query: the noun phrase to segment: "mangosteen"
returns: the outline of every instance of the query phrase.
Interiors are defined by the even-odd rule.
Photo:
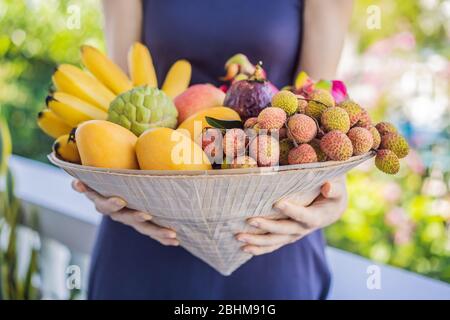
[[[261,110],[267,107],[270,103],[275,91],[273,85],[265,79],[264,72],[260,64],[259,63],[256,67],[253,75],[247,79],[234,82],[228,90],[223,104],[233,109],[241,116],[242,121],[252,117],[257,117]]]

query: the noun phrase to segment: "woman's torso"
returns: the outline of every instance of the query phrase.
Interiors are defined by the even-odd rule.
[[[95,299],[121,298],[156,299],[316,299],[325,297],[330,283],[330,277],[324,254],[324,240],[320,230],[293,244],[284,247],[270,254],[254,257],[228,277],[223,276],[180,247],[165,247],[128,227],[104,218],[100,227],[97,241],[92,260],[89,297]],[[189,60],[193,66],[192,83],[218,83],[218,78],[224,74],[224,61],[234,54],[240,52],[246,54],[252,62],[262,60],[271,82],[280,87],[291,83],[297,65],[301,39],[302,17],[302,2],[297,0],[231,0],[227,1],[209,0],[144,0],[143,41],[150,48],[160,84],[173,62],[182,58]]]
[[[192,78],[193,83],[208,83],[218,84],[219,77],[224,75],[224,64],[228,58],[237,53],[246,54],[253,63],[262,61],[270,79],[276,86],[281,87],[291,83],[298,63],[302,23],[302,2],[298,0],[230,0],[226,1],[212,0],[173,0],[167,1],[150,0],[144,1],[143,40],[150,49],[156,66],[159,83],[161,84],[170,67],[176,60],[183,58],[191,62],[193,67]]]

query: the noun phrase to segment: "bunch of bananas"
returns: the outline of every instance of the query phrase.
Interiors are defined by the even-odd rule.
[[[45,109],[39,112],[37,122],[39,127],[48,135],[56,140],[53,146],[54,152],[64,160],[80,164],[79,156],[74,139],[73,130],[82,122],[95,119],[105,120],[111,102],[117,95],[130,90],[134,87],[145,85],[158,88],[158,83],[151,55],[147,47],[136,41],[129,50],[128,57],[128,72],[131,78],[104,54],[94,47],[86,45],[81,46],[81,57],[85,70],[69,64],[63,64],[58,66],[52,77],[52,81],[56,90],[48,95]],[[185,60],[178,60],[172,65],[166,77],[161,89],[172,99],[188,88],[191,77],[191,64]]]

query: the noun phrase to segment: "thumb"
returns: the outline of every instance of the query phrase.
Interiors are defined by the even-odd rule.
[[[344,187],[342,183],[336,182],[331,182],[327,181],[321,188],[321,192],[322,196],[329,199],[333,198],[337,198],[341,197],[344,192]]]

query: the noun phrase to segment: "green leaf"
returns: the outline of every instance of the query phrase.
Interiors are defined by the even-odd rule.
[[[206,116],[205,118],[207,122],[211,127],[220,129],[224,129],[243,128],[243,124],[242,121],[230,120],[221,120]]]
[[[327,80],[319,80],[315,85],[315,87],[319,89],[323,89],[329,91],[331,91],[332,87],[332,82]]]
[[[34,289],[32,285],[32,278],[34,274],[38,271],[38,250],[34,248],[33,248],[31,252],[30,260],[28,266],[25,278],[23,284],[23,294],[22,299],[27,300],[34,299],[35,297]]]
[[[12,150],[12,146],[10,133],[8,125],[3,115],[4,114],[0,114],[0,175],[3,175],[5,173],[8,163],[9,156],[11,155]]]

